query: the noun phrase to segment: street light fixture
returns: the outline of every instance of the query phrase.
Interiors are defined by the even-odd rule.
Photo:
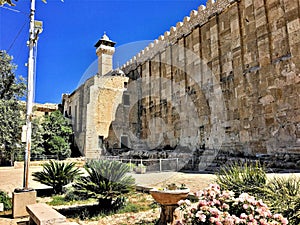
[[[29,34],[30,33],[28,44],[29,50],[28,65],[27,91],[26,114],[26,144],[24,162],[24,170],[23,189],[28,191],[29,171],[30,157],[31,143],[32,125],[32,121],[33,113],[32,115],[34,92],[34,72],[35,65],[34,67],[35,61],[34,48],[37,44],[38,36],[42,31],[42,25],[43,25],[42,21],[34,21],[35,11],[35,0],[31,0],[30,24]]]

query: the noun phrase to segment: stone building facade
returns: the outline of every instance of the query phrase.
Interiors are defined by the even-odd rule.
[[[121,70],[112,70],[112,56],[115,50],[113,42],[104,34],[102,38],[95,45],[98,58],[98,73],[89,79],[71,94],[63,94],[63,111],[65,116],[70,119],[70,121],[73,127],[75,144],[77,145],[81,153],[88,158],[97,158],[105,152],[106,140],[108,137],[110,124],[115,118],[116,112],[118,105],[122,103],[123,99],[123,92],[126,91],[126,87],[128,79]]]
[[[126,76],[113,76],[111,72],[106,75],[101,74],[91,78],[72,94],[64,98],[66,112],[70,111],[76,135],[77,143],[84,154],[89,155],[88,151],[93,150],[103,135],[108,147],[121,147],[122,143],[130,148],[143,146],[148,149],[162,148],[179,149],[216,149],[232,152],[243,152],[251,154],[287,152],[300,153],[300,0],[216,0],[209,0],[206,5],[192,11],[189,16],[165,33],[120,68]]]

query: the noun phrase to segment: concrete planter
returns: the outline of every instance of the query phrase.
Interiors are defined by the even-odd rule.
[[[135,172],[139,174],[145,174],[146,172],[146,167],[144,166],[139,166],[135,167]]]
[[[190,189],[186,188],[188,189],[166,190],[151,189],[150,192],[150,193],[155,200],[157,202],[161,204],[162,205],[177,205],[177,203],[181,200],[186,199],[190,191]]]
[[[160,218],[157,224],[162,225],[169,224],[169,223],[173,224],[174,218],[174,212],[178,205],[177,203],[181,200],[182,200],[186,199],[190,191],[190,189],[165,190],[152,189],[151,188],[150,193],[156,202],[158,202],[161,206],[161,211]]]

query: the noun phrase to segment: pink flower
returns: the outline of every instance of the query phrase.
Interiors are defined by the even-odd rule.
[[[220,211],[216,208],[211,208],[209,211],[212,215],[217,217],[218,215],[219,217]]]
[[[229,198],[235,197],[234,196],[234,192],[230,191],[223,191],[222,194],[222,196],[228,199]]]
[[[192,205],[191,204],[190,200],[186,199],[185,201],[184,199],[185,204],[188,206]]]
[[[177,201],[179,202],[177,203],[179,206],[185,204],[185,201],[183,200],[179,200],[181,201]]]
[[[268,223],[266,219],[264,218],[263,218],[259,220],[260,224],[263,225],[268,225]]]
[[[211,189],[220,190],[220,186],[217,184],[210,184],[209,188]]]
[[[251,213],[249,216],[248,214],[248,219],[253,222],[254,221],[254,217]]]
[[[196,191],[195,196],[200,197],[204,195],[204,192],[201,190],[197,192]]]
[[[218,219],[214,217],[210,217],[209,219],[210,223],[215,223],[217,220]]]
[[[212,201],[214,205],[221,205],[220,201],[215,199],[212,200],[214,201]]]
[[[287,218],[282,218],[281,221],[282,225],[287,225],[288,223],[288,222]]]
[[[284,217],[280,214],[274,214],[273,217],[275,219],[279,219],[280,220]]]
[[[209,193],[210,197],[215,198],[216,196],[216,192],[214,191],[210,191]]]
[[[249,217],[244,213],[243,212],[240,216],[241,219],[247,219]]]
[[[266,204],[264,203],[263,202],[261,198],[258,202],[257,200],[257,205],[261,207],[268,208]]]
[[[230,210],[228,209],[230,208],[228,204],[224,203],[223,202],[222,208],[226,210]]]
[[[224,225],[234,225],[235,221],[235,219],[233,217],[229,216],[225,218],[224,221]]]
[[[206,221],[206,215],[205,215],[200,211],[198,211],[195,216],[198,217],[199,221],[204,222]]]
[[[213,225],[287,225],[289,221],[280,214],[275,214],[273,215],[265,203],[261,199],[257,201],[254,197],[246,193],[242,193],[238,198],[234,198],[234,193],[229,191],[220,191],[220,186],[213,184],[210,187],[196,193],[199,198],[197,208],[192,208],[189,201],[180,201],[179,203],[184,205],[179,209],[183,212],[184,220],[182,220],[182,224],[178,223],[178,225],[186,225],[194,222],[197,224],[207,223]],[[239,215],[234,215],[229,213],[229,209],[234,209],[235,207],[240,208],[236,211],[244,210],[246,212]]]
[[[198,207],[205,206],[209,205],[208,204],[206,200],[199,200],[199,202]]]

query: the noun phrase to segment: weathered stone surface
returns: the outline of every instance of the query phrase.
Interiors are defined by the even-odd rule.
[[[26,206],[26,209],[30,217],[30,221],[32,221],[37,225],[47,225],[54,224],[52,225],[64,223],[66,222],[66,217],[61,214],[54,209],[50,206],[44,203],[37,203],[35,204],[31,204]]]
[[[196,11],[192,11],[190,16],[177,24],[121,67],[127,77],[120,76],[110,84],[111,76],[95,76],[87,81],[71,95],[65,98],[65,112],[71,105],[72,123],[75,128],[75,140],[83,154],[94,156],[93,151],[103,154],[99,149],[99,136],[106,138],[107,147],[122,147],[121,140],[130,148],[139,140],[149,149],[160,148],[169,146],[176,152],[178,146],[186,147],[192,150],[203,148],[215,149],[227,151],[242,151],[249,155],[260,153],[272,154],[285,152],[292,153],[300,153],[299,98],[300,88],[300,38],[299,5],[297,1],[220,0],[207,2],[206,8],[202,6]],[[130,104],[125,106],[121,100],[124,90],[122,86],[129,79],[126,91],[130,96]]]
[[[33,191],[13,192],[12,199],[12,203],[13,205],[12,210],[13,218],[28,216],[28,214],[26,210],[26,207],[27,205],[36,203],[36,191],[32,190]]]

